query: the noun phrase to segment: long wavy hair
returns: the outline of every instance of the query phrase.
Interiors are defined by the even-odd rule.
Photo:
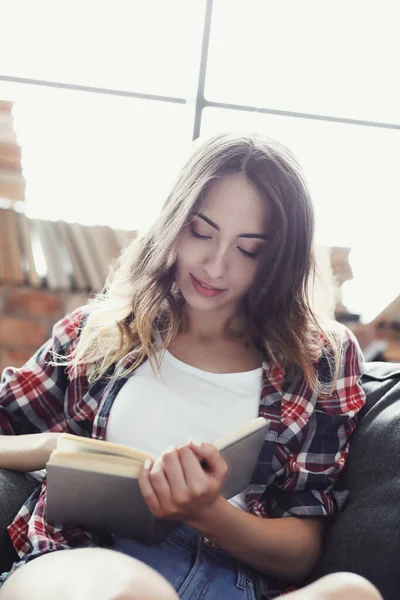
[[[121,255],[109,273],[104,289],[87,303],[85,320],[76,346],[62,364],[75,370],[85,365],[90,384],[103,377],[118,378],[133,372],[147,357],[156,370],[160,365],[154,335],[156,330],[161,331],[166,349],[184,326],[182,305],[184,300],[175,283],[176,246],[179,235],[201,209],[211,185],[224,176],[235,173],[244,174],[260,191],[269,205],[269,242],[257,261],[256,274],[249,290],[241,302],[249,338],[264,355],[284,368],[289,379],[301,368],[307,382],[316,393],[326,395],[334,389],[342,347],[333,327],[321,321],[311,307],[310,294],[315,279],[314,218],[309,190],[297,160],[285,146],[272,139],[256,134],[223,133],[195,143],[193,151],[180,173],[157,219],[146,234],[132,242]],[[320,381],[315,363],[326,355],[330,369],[329,381]]]

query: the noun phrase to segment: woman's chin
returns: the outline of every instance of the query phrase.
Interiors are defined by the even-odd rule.
[[[194,290],[186,290],[181,288],[181,293],[184,300],[185,304],[194,309],[206,310],[213,309],[220,306],[226,302],[222,301],[221,303],[221,299],[217,297],[210,297],[202,296]]]
[[[185,304],[192,309],[204,311],[214,311],[216,310],[226,312],[224,311],[229,311],[232,306],[232,302],[228,302],[226,298],[223,299],[218,297],[203,297],[197,294],[187,293],[182,293]],[[232,314],[236,311],[232,308]]]
[[[202,310],[209,310],[217,308],[215,307],[220,307],[223,303],[218,302],[217,298],[198,298],[200,297],[194,298],[193,296],[189,296],[187,300],[185,300],[186,304],[192,308]]]

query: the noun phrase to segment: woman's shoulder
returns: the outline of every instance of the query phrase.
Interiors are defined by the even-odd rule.
[[[353,332],[343,324],[337,323],[329,333],[334,336],[336,344],[336,353],[332,352],[328,338],[327,343],[327,352],[323,353],[318,363],[318,376],[321,382],[332,380],[332,372],[335,371],[334,386],[330,393],[317,398],[317,406],[326,412],[332,414],[347,414],[347,416],[353,416],[361,409],[365,402],[365,395],[361,383],[361,378],[365,367],[364,356],[357,339]]]
[[[53,340],[53,344],[59,351],[61,350],[65,351],[70,349],[78,342],[80,334],[85,324],[88,314],[88,307],[84,305],[73,310],[65,315],[54,324],[52,334]]]
[[[296,374],[288,383],[287,392],[283,394],[282,409],[282,416],[283,422],[290,426],[294,421],[307,423],[311,415],[317,410],[332,415],[352,415],[357,413],[362,407],[365,401],[365,395],[361,386],[360,379],[364,369],[363,355],[356,338],[352,331],[342,324],[337,323],[322,331],[315,332],[315,341],[320,350],[319,359],[314,362],[318,379],[331,392],[324,394],[318,394],[310,387],[301,369],[297,369]],[[335,386],[331,389],[332,378],[336,366]]]
[[[356,337],[352,331],[345,325],[335,320],[320,322],[318,330],[316,327],[311,330],[311,336],[313,341],[318,347],[321,350],[328,348],[334,344],[338,347],[356,347],[359,345]]]
[[[358,345],[357,339],[352,330],[345,325],[337,321],[332,321],[323,327],[323,330],[327,333],[325,334],[334,335],[343,345]]]
[[[354,333],[346,326],[338,322],[335,322],[324,329],[322,333],[319,333],[320,349],[321,349],[317,365],[318,371],[323,371],[331,366],[333,359],[336,363],[339,376],[342,369],[351,363],[355,369],[358,368],[362,374],[364,363],[363,354],[358,341]]]

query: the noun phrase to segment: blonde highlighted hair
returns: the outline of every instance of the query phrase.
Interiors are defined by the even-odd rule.
[[[341,354],[341,344],[333,328],[321,321],[310,306],[310,295],[315,277],[314,232],[314,215],[308,187],[295,157],[285,146],[269,138],[256,134],[223,133],[196,143],[193,151],[183,168],[158,217],[149,231],[126,248],[111,271],[103,291],[87,303],[87,315],[77,345],[67,358],[57,357],[57,362],[75,370],[86,364],[89,381],[93,383],[104,376],[116,378],[132,373],[147,357],[158,368],[154,338],[155,329],[163,332],[164,347],[168,347],[182,328],[182,298],[174,283],[177,241],[180,233],[201,209],[211,185],[222,177],[234,173],[243,173],[263,194],[270,207],[269,242],[258,258],[254,280],[242,303],[248,334],[255,346],[271,360],[284,367],[289,381],[300,368],[307,382],[317,394],[328,395],[335,386]],[[329,381],[321,382],[315,364],[323,355],[327,358],[330,369]]]

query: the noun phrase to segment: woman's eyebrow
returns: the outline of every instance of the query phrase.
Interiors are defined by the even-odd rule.
[[[268,236],[266,234],[250,233],[242,233],[237,235],[237,237],[248,238],[255,238],[260,239],[267,240]],[[208,217],[202,213],[198,213],[196,216],[200,218],[206,222],[211,226],[217,230],[220,231],[220,227],[213,221]]]

